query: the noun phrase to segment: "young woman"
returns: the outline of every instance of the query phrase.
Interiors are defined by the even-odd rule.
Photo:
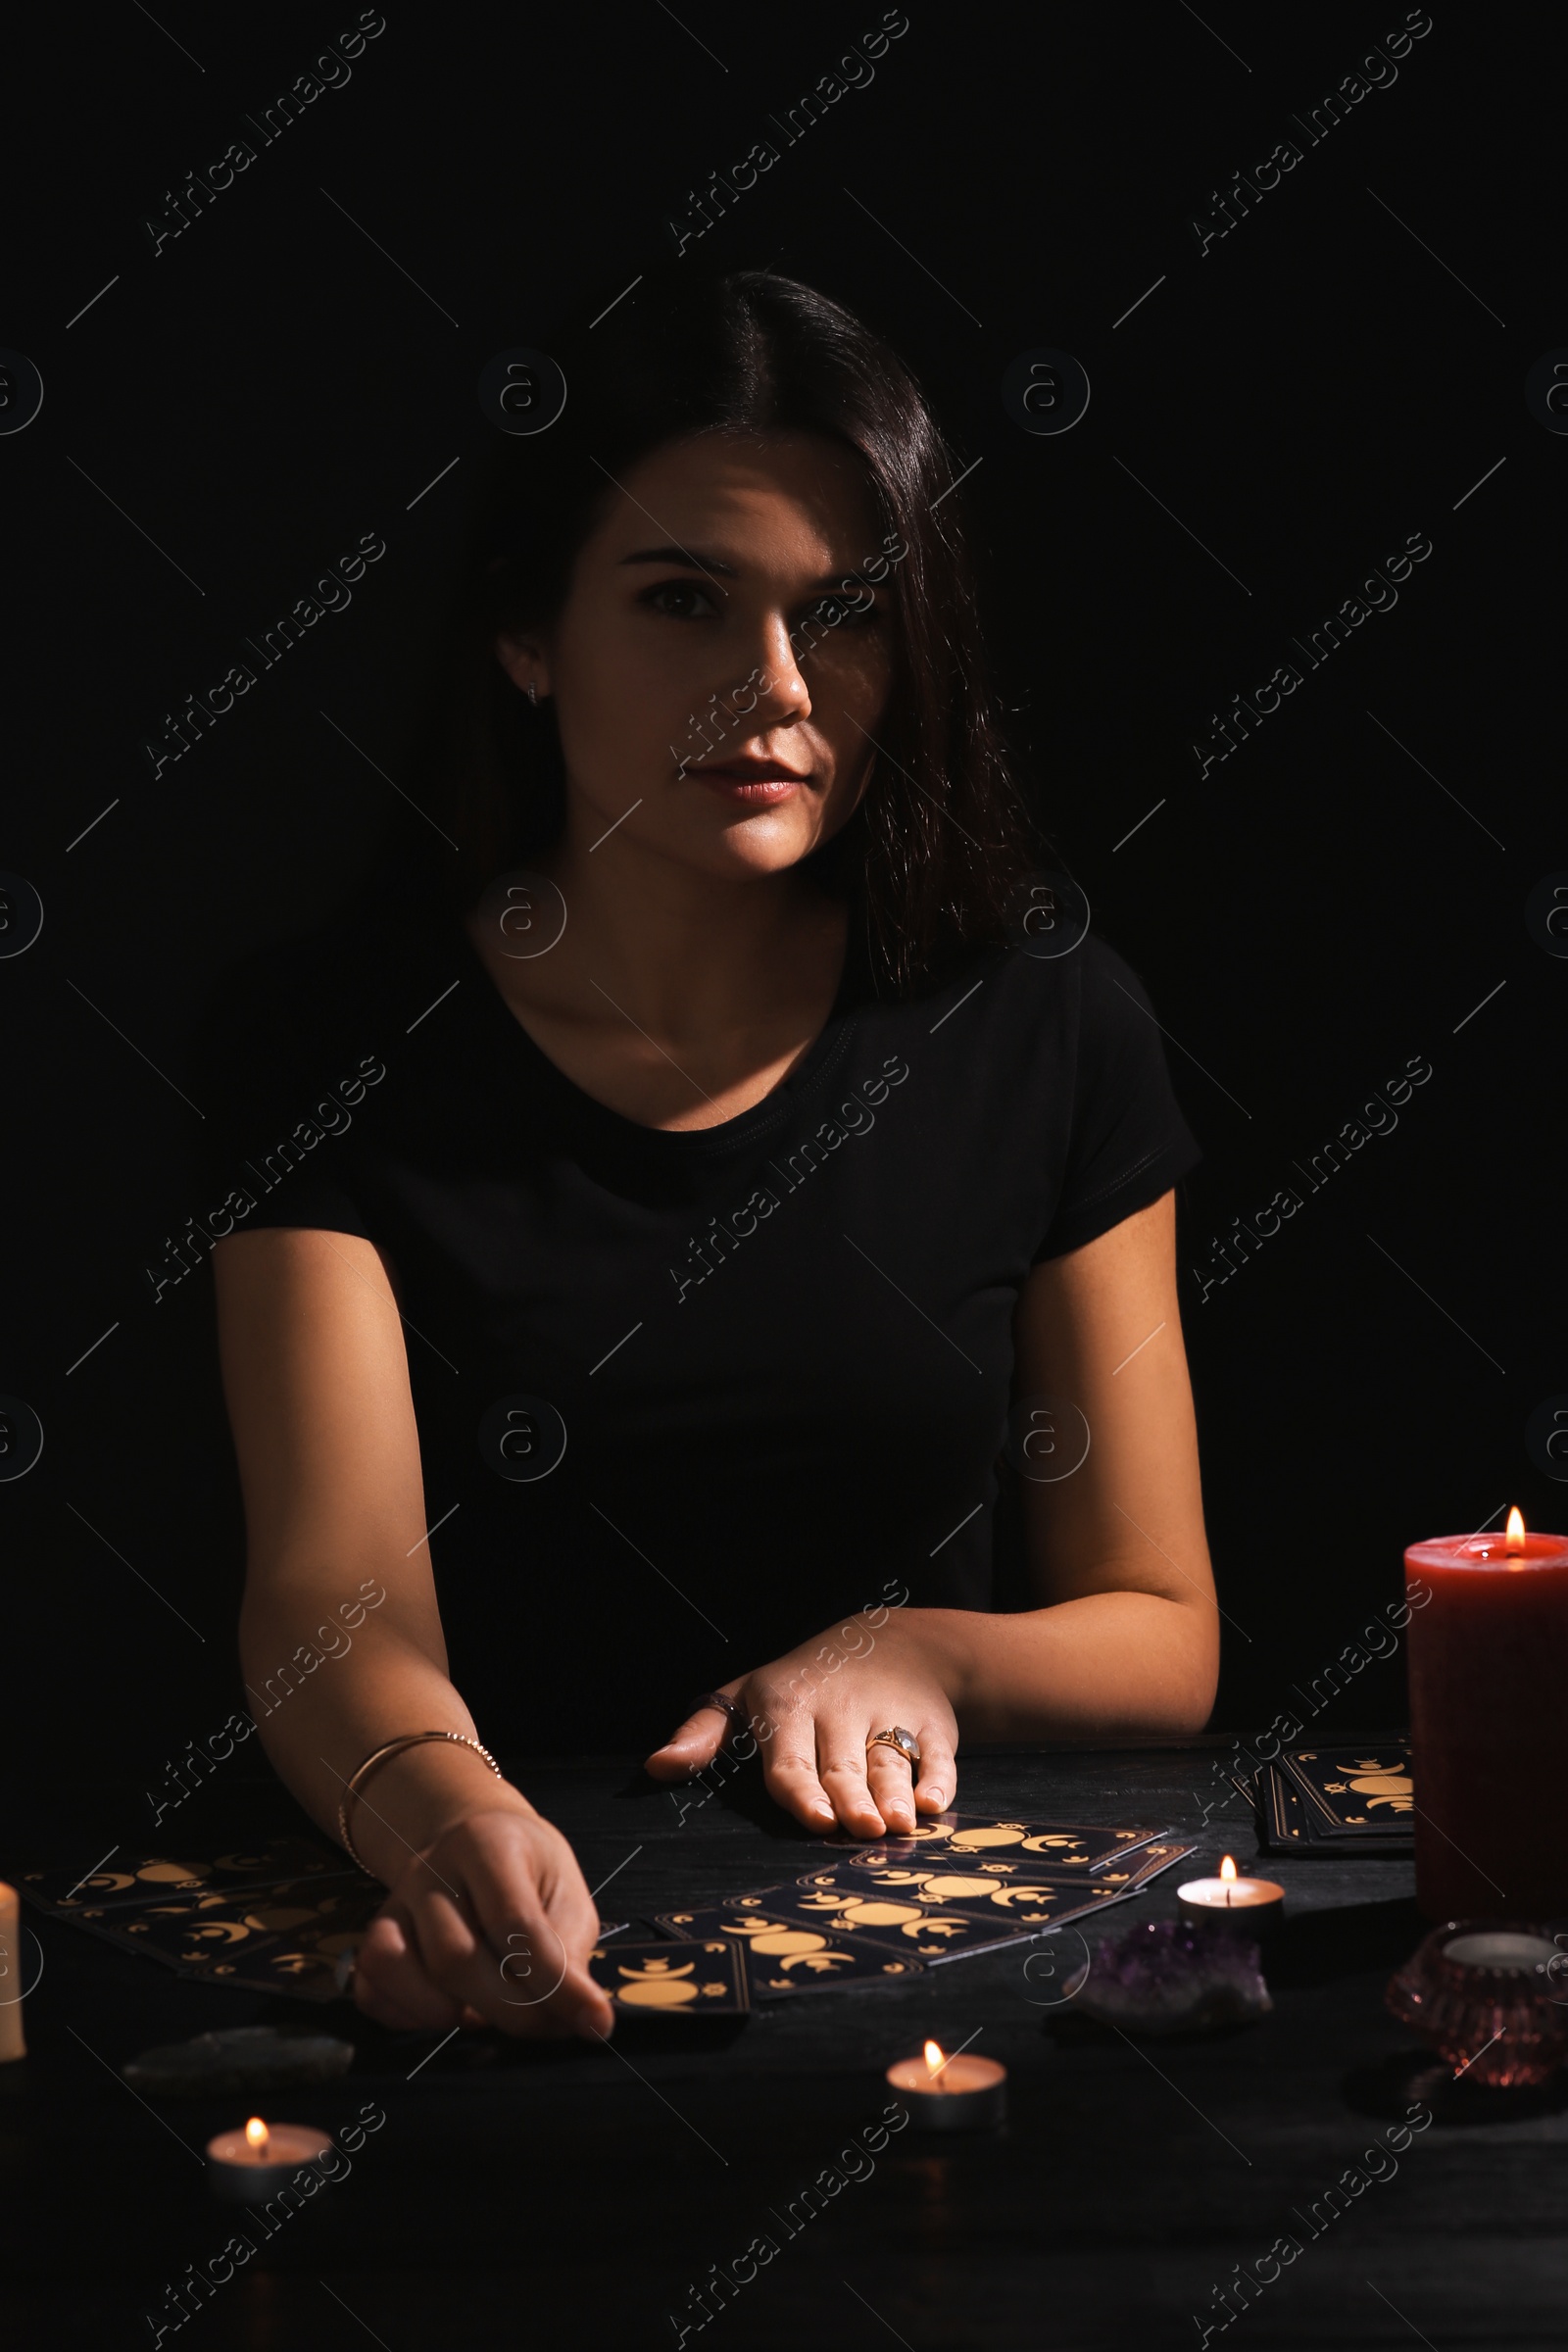
[[[959,1741],[1196,1732],[1213,1702],[1218,1638],[1174,1275],[1174,1183],[1196,1159],[1138,981],[1036,874],[985,682],[951,459],[908,371],[858,319],[799,283],[748,270],[616,318],[568,372],[566,412],[538,435],[497,435],[415,802],[448,878],[440,900],[371,899],[223,1016],[232,1110],[220,1131],[236,1230],[215,1250],[221,1357],[249,1528],[241,1658],[265,1745],[291,1789],[390,1889],[358,1958],[357,1999],[389,2026],[609,2034],[612,2013],[586,1974],[596,1910],[568,1844],[485,1752],[642,1751],[654,1779],[678,1784],[737,1740],[801,1824],[874,1837],[956,1801]],[[1003,1491],[1021,1521],[1024,1605],[997,1614],[993,1565]]]

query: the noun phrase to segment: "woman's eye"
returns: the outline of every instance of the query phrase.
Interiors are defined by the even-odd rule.
[[[675,580],[660,583],[645,591],[639,601],[653,611],[682,620],[717,617],[716,607],[708,591],[692,581]],[[809,617],[819,625],[835,630],[861,626],[877,617],[875,600],[829,594],[810,608]]]
[[[660,584],[647,592],[641,601],[654,610],[681,619],[703,617],[713,612],[714,609],[706,592],[696,584],[688,581],[672,581]],[[703,612],[695,612],[688,600],[698,599],[707,610]]]

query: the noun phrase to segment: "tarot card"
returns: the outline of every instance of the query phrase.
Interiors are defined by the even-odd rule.
[[[723,1908],[758,1913],[772,1920],[872,1942],[902,1953],[911,1952],[933,1966],[956,1956],[1037,1936],[1059,1921],[1115,1900],[1118,1890],[1105,1888],[1097,1900],[1090,1889],[1063,1886],[1010,1888],[1005,1881],[979,1881],[986,1892],[961,1906],[939,1881],[886,1890],[868,1886],[863,1875],[829,1871],[805,1882],[728,1899]],[[976,1884],[968,1874],[954,1874],[957,1886],[967,1891]]]
[[[338,1848],[292,1832],[264,1839],[247,1848],[206,1859],[175,1845],[151,1853],[115,1850],[86,1875],[66,1867],[23,1874],[18,1886],[29,1900],[55,1912],[117,1911],[165,1902],[176,1895],[228,1890],[234,1894],[308,1877],[361,1877]]]
[[[1295,1781],[1272,1762],[1261,1767],[1257,1781],[1257,1823],[1262,1850],[1275,1852],[1296,1851],[1319,1856],[1352,1851],[1388,1855],[1409,1855],[1414,1849],[1409,1828],[1390,1824],[1365,1830],[1330,1828],[1323,1802],[1314,1799],[1310,1804]]]
[[[908,1862],[929,1850],[988,1859],[1004,1857],[1044,1878],[1072,1878],[1098,1873],[1163,1833],[1157,1828],[1042,1824],[950,1813],[917,1822],[915,1832],[853,1846],[857,1860],[875,1865]]]
[[[1131,1859],[1134,1866],[1127,1871],[1124,1884],[1121,1873],[1098,1873],[1093,1885],[1108,1884],[1117,1887],[1119,1900],[1137,1894],[1151,1882],[1198,1850],[1196,1844],[1161,1840],[1142,1848]]]
[[[1259,1829],[1265,1842],[1283,1850],[1312,1840],[1316,1816],[1308,1814],[1306,1800],[1291,1779],[1270,1762],[1260,1768],[1257,1785]]]
[[[384,1901],[386,1888],[357,1874],[348,1886],[315,1880],[292,1882],[238,1897],[211,1893],[142,1909],[112,1922],[116,1939],[166,1958],[185,1973],[315,1998],[330,1998],[347,1989],[349,1971],[363,1936]],[[602,1936],[617,1934],[617,1924],[600,1922]]]
[[[187,1963],[185,1973],[220,1979],[232,1984],[316,2000],[329,2000],[346,1994],[360,1942],[385,1897],[385,1888],[375,1885],[334,1895],[319,1892],[314,1916],[301,1921],[296,1914],[315,1889],[310,1885],[281,1890],[299,1898],[286,1909],[277,1903],[277,1890],[270,1890],[253,1905],[247,1921],[271,1930],[237,1946],[232,1953],[215,1953],[210,1961]],[[601,1936],[613,1936],[626,1923],[600,1923]]]
[[[331,2000],[348,1992],[354,1959],[365,1932],[384,1896],[384,1889],[373,1887],[368,1897],[345,1897],[339,1910],[324,1905],[312,1920],[239,1946],[233,1957],[216,1957],[209,1966],[188,1972],[238,1985],[313,2000]]]
[[[1279,1763],[1308,1801],[1308,1808],[1326,1817],[1321,1836],[1348,1836],[1409,1826],[1413,1803],[1410,1750],[1404,1742],[1393,1742],[1377,1746],[1307,1749],[1284,1753]]]
[[[1057,1825],[960,1817],[945,1850],[965,1855],[1014,1858],[1048,1875],[1092,1873],[1096,1875],[1164,1834],[1161,1826],[1104,1826]]]
[[[225,1892],[175,1895],[168,1901],[113,1911],[88,1908],[73,1913],[78,1923],[130,1950],[146,1953],[185,1974],[268,1985],[320,1969],[329,1976],[338,1952],[357,1941],[385,1897],[385,1890],[361,1873],[346,1885],[306,1878],[239,1894]]]
[[[729,1940],[742,1949],[753,2003],[809,1989],[846,1983],[895,1983],[923,1972],[923,1962],[912,1953],[896,1953],[858,1936],[835,1935],[820,1927],[808,1927],[757,1913],[711,1908],[699,1911],[662,1915],[656,1923],[673,1937]]]
[[[1006,1900],[1024,1900],[1023,1890],[1079,1888],[1087,1892],[1105,1886],[1126,1886],[1135,1874],[1136,1866],[1152,1847],[1125,1850],[1095,1871],[1066,1872],[1039,1862],[1033,1854],[1018,1860],[1009,1855],[970,1854],[948,1844],[919,1851],[907,1857],[889,1855],[883,1847],[858,1850],[832,1865],[830,1875],[847,1880],[852,1876],[886,1889],[914,1885],[944,1875],[967,1879],[974,1887],[973,1901],[985,1907],[1004,1900],[993,1891],[1000,1883],[1021,1891]],[[801,1880],[804,1885],[821,1875],[813,1873]]]
[[[852,1833],[840,1828],[831,1835],[826,1842],[833,1846],[855,1846],[898,1844],[915,1848],[930,1842],[944,1842],[956,1828],[974,1818],[949,1811],[934,1815],[919,1816],[912,1831],[871,1840],[857,1839]]]
[[[744,1952],[734,1942],[719,1938],[597,1946],[589,1959],[590,1974],[616,2006],[629,2012],[713,2016],[745,2014],[749,2008],[749,1986]]]
[[[1004,1867],[974,1866],[943,1849],[909,1865],[897,1864],[870,1871],[848,1863],[799,1881],[801,1890],[826,1890],[854,1896],[916,1901],[927,1907],[953,1907],[984,1917],[1004,1917],[1037,1929],[1117,1898],[1126,1881],[1084,1877],[1075,1882],[1007,1874]]]
[[[1343,1830],[1337,1817],[1328,1804],[1311,1787],[1289,1772],[1282,1759],[1274,1766],[1280,1778],[1299,1800],[1301,1815],[1308,1836],[1315,1841],[1333,1840],[1338,1838],[1348,1838],[1352,1833]]]

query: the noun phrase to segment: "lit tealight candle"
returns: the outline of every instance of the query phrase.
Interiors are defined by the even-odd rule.
[[[243,2129],[219,2133],[208,2144],[209,2179],[214,2195],[228,2202],[265,2203],[279,2191],[301,2166],[319,2162],[333,2146],[329,2135],[312,2127],[283,2124],[271,2126],[253,2116]]]
[[[1283,1917],[1284,1889],[1280,1883],[1240,1875],[1233,1857],[1224,1856],[1218,1876],[1184,1883],[1177,1889],[1181,1919],[1190,1927],[1203,1921],[1217,1921],[1252,1937],[1265,1934]]]
[[[1006,2102],[1006,2069],[998,2061],[961,2052],[949,2058],[937,2042],[927,2040],[922,2058],[900,2060],[886,2070],[886,2080],[909,2108],[911,2119],[918,2128],[946,2131],[995,2126],[1004,2118]]]

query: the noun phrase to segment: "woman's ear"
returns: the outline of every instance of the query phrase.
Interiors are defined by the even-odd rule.
[[[542,647],[534,637],[504,632],[497,637],[495,650],[500,663],[517,689],[526,694],[531,690],[541,700],[551,692],[550,667]]]

